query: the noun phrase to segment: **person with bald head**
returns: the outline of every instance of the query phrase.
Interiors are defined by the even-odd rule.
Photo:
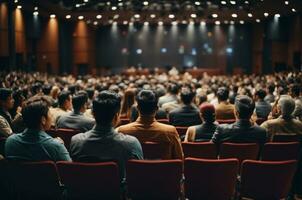
[[[302,136],[302,122],[296,119],[294,119],[293,113],[295,109],[295,102],[293,98],[291,96],[287,95],[282,95],[279,100],[277,106],[277,111],[280,115],[278,118],[269,120],[262,123],[261,127],[265,128],[267,131],[271,139],[274,135],[279,134],[301,134]]]

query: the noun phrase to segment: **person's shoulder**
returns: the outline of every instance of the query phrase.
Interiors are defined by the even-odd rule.
[[[130,123],[123,125],[122,125],[116,128],[120,133],[121,131],[122,130],[128,130],[133,128],[137,123],[136,121]]]
[[[135,137],[130,135],[125,134],[119,131],[120,132],[116,132],[114,136],[115,141],[119,143],[125,148],[136,146],[140,144],[139,140]]]
[[[156,121],[155,126],[157,126],[158,130],[159,130],[164,133],[171,134],[177,134],[177,130],[175,126],[170,125],[158,122],[157,123]]]
[[[89,137],[91,131],[86,131],[88,132],[81,133],[75,134],[77,135],[72,136],[71,141],[74,143],[83,141]]]

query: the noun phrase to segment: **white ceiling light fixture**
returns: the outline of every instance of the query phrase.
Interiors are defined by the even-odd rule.
[[[140,16],[139,14],[135,14],[134,17],[135,18],[137,19],[141,17]]]
[[[169,14],[169,16],[167,16],[171,19],[174,19],[175,17],[175,15],[173,14]]]
[[[80,20],[83,20],[84,18],[84,16],[78,16],[79,21]]]
[[[97,19],[101,19],[102,17],[102,15],[97,15],[96,17]]]
[[[193,13],[189,16],[191,16],[191,18],[196,18],[197,16],[197,15]]]
[[[220,25],[221,24],[220,21],[215,21],[215,22],[216,25]]]
[[[151,18],[155,18],[157,16],[155,14],[151,14],[150,16]]]
[[[218,14],[214,13],[212,15],[213,18],[217,18],[218,16]]]
[[[52,19],[56,18],[56,15],[55,14],[51,14],[50,17]]]
[[[253,17],[253,14],[252,13],[248,13],[248,17],[251,17],[249,18]]]
[[[233,17],[231,18],[237,18],[239,16],[235,13],[234,12],[231,16]]]
[[[266,17],[270,16],[269,15],[269,13],[265,12],[264,15]]]
[[[222,5],[226,5],[228,3],[226,1],[222,1],[220,2]]]
[[[260,19],[256,19],[256,22],[259,23],[262,21]]]
[[[230,1],[231,4],[234,5],[236,4],[236,1]]]
[[[244,24],[245,22],[242,20],[239,21],[240,24]]]
[[[71,18],[71,14],[70,16],[69,14],[65,16],[66,19],[70,19]]]

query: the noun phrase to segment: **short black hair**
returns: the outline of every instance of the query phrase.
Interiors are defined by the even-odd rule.
[[[138,105],[137,106],[137,107],[140,113],[140,114],[145,115],[149,115],[155,113],[158,107],[158,98],[155,93],[151,90],[142,90],[137,94],[136,99]]]
[[[95,119],[97,124],[106,125],[110,124],[116,114],[116,113],[120,112],[121,104],[121,96],[117,93],[109,91],[106,90],[99,93],[97,97],[93,101],[93,106],[92,108]]]
[[[296,96],[300,96],[301,90],[301,86],[298,84],[294,84],[291,88],[292,95],[293,94]]]
[[[181,96],[181,101],[185,104],[187,105],[191,103],[196,94],[196,93],[192,91],[189,87],[185,87],[181,89],[180,98]]]
[[[13,93],[13,91],[11,89],[5,88],[0,88],[0,101],[6,101],[10,95],[11,96]]]
[[[25,105],[22,110],[22,115],[23,121],[25,124],[27,128],[35,129],[40,127],[42,116],[47,117],[49,109],[49,103],[46,98],[47,97],[41,96],[37,96],[39,97],[33,97],[26,101],[25,104]]]
[[[256,93],[256,94],[259,98],[263,100],[264,99],[266,95],[266,91],[262,89],[259,89]]]
[[[274,84],[270,84],[268,87],[268,91],[271,95],[275,90],[275,85]]]
[[[239,118],[242,119],[250,119],[253,113],[255,108],[255,104],[253,100],[249,97],[245,95],[238,95],[235,100],[235,108],[239,115]]]
[[[228,100],[229,96],[229,92],[228,88],[224,87],[220,87],[219,89],[218,87],[217,96],[219,101],[224,101]]]
[[[58,102],[59,106],[63,106],[66,100],[68,100],[71,94],[69,91],[61,91],[58,96]]]
[[[89,100],[90,99],[93,99],[95,92],[96,91],[92,88],[87,88],[86,91],[88,95]]]
[[[41,91],[42,87],[42,84],[40,82],[36,82],[38,83],[33,84],[31,88],[31,91],[33,95],[37,94]]]
[[[206,94],[203,94],[199,95],[199,104],[201,104],[205,102],[207,102],[208,98],[207,100],[207,95]]]
[[[42,87],[42,91],[44,95],[49,95],[51,91],[52,87],[53,86],[46,84],[48,85],[43,85]]]
[[[80,91],[78,92],[74,95],[73,95],[72,99],[72,103],[74,111],[78,111],[82,108],[81,107],[85,105],[86,102],[87,104],[88,99],[88,95],[86,91]]]
[[[178,94],[179,90],[179,86],[178,85],[174,83],[170,83],[168,86],[168,92],[172,94],[176,94],[174,95]]]

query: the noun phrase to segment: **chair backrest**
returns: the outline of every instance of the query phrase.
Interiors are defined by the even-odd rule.
[[[118,126],[125,125],[129,123],[130,123],[130,119],[128,118],[121,118],[120,117]]]
[[[232,124],[237,121],[235,120],[237,119],[227,119],[225,120],[219,119],[216,121],[220,124]]]
[[[145,159],[164,159],[167,154],[167,153],[169,150],[169,145],[168,145],[165,143],[147,142],[145,142],[140,145],[142,145],[143,153]]]
[[[185,159],[186,158],[189,157],[199,158],[210,159],[216,159],[217,157],[217,149],[216,145],[211,142],[183,142],[182,145],[183,150]]]
[[[67,192],[67,197],[71,199],[120,199],[120,183],[118,172],[118,168],[117,164],[113,162],[95,163],[85,163],[71,162],[61,161],[57,163],[57,166],[62,183],[65,185]]]
[[[293,160],[297,160],[299,155],[300,143],[296,142],[289,142],[287,143],[284,142],[280,143],[266,143],[263,148],[262,150],[261,159],[267,161],[278,161]]]
[[[286,198],[289,192],[294,174],[295,174],[297,162],[293,160],[289,161],[259,161],[245,160],[242,165],[241,177],[240,196],[243,197],[255,199],[279,199]]]
[[[167,119],[157,119],[158,122],[166,124],[169,124],[169,120]]]
[[[232,159],[210,160],[206,159],[186,158],[184,164],[185,186],[185,194],[186,198],[190,199],[208,199],[223,200],[230,199],[234,194],[239,163],[237,159]]]
[[[130,160],[127,164],[126,177],[128,185],[128,196],[132,199],[178,199],[180,196],[180,183],[182,176],[182,161],[180,160]]]
[[[259,145],[255,143],[222,143],[220,146],[220,150],[219,157],[223,159],[228,158],[237,158],[239,161],[240,166],[242,162],[243,161],[248,159],[251,160],[257,160],[259,152]]]
[[[181,138],[184,136],[185,136],[186,132],[188,128],[188,127],[177,126],[176,128],[178,133]]]
[[[60,137],[64,142],[65,147],[69,150],[71,141],[71,138],[75,135],[81,132],[82,131],[70,129],[66,129],[60,128],[61,129],[50,130],[46,132],[51,135],[53,137]]]
[[[273,138],[273,142],[300,142],[301,140],[301,136],[296,134],[292,135],[286,134],[276,134],[278,135],[274,135]]]
[[[4,156],[5,154],[4,150],[5,148],[5,144],[6,138],[4,137],[0,137],[0,154]]]
[[[61,191],[60,187],[59,180],[55,163],[51,161],[42,161],[38,162],[7,162],[8,167],[7,170],[7,176],[12,187],[12,194],[14,194],[16,199],[59,199],[61,196]]]

